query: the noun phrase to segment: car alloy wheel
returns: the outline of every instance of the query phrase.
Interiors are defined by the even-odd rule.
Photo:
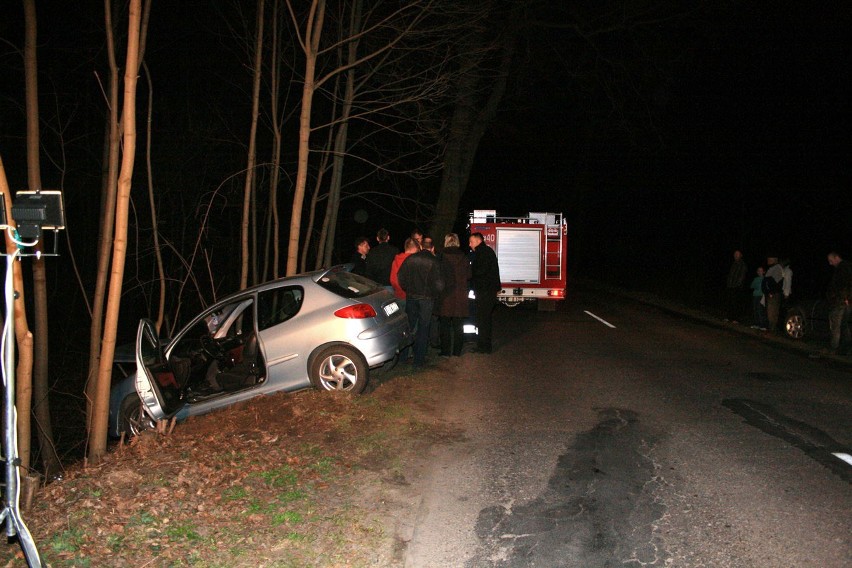
[[[310,372],[310,377],[315,387],[322,390],[349,392],[355,394],[361,393],[366,387],[369,369],[360,353],[351,347],[343,345],[327,347],[321,351],[314,357]]]
[[[802,339],[805,334],[805,321],[804,316],[800,313],[794,312],[789,314],[785,322],[785,331],[789,338],[796,339]]]

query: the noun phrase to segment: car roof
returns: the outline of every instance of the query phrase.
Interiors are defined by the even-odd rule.
[[[295,284],[312,282],[316,283],[326,274],[346,271],[347,265],[337,265],[332,267],[283,277],[277,279],[254,285],[230,294],[218,300],[210,305],[225,303],[233,299],[239,298],[244,295],[258,292],[279,287],[288,284]]]

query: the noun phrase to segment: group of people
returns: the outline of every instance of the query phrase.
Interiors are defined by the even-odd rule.
[[[474,314],[478,332],[476,352],[492,353],[492,313],[497,301],[497,294],[501,286],[496,252],[487,245],[481,232],[471,234],[468,241],[470,252],[462,249],[459,237],[455,232],[445,235],[442,249],[437,253],[432,238],[415,229],[406,240],[402,253],[390,243],[390,233],[385,229],[380,229],[376,236],[377,245],[373,248],[366,237],[356,238],[352,272],[363,275],[383,285],[393,292],[409,317],[409,324],[416,334],[413,349],[413,364],[417,367],[424,365],[428,352],[433,314],[438,316],[441,357],[461,356],[464,342],[463,321],[470,315],[468,297],[470,288],[474,291]]]
[[[751,328],[778,333],[781,313],[789,304],[792,293],[793,272],[789,260],[771,256],[766,260],[766,266],[759,266],[749,286],[751,294],[754,323]],[[852,344],[852,333],[849,328],[852,324],[852,264],[844,260],[838,252],[832,251],[827,256],[828,263],[835,269],[828,286],[827,297],[829,308],[829,320],[831,331],[831,341],[827,351],[837,353],[844,343]],[[737,250],[733,254],[733,262],[729,270],[726,286],[727,319],[735,323],[739,320],[740,293],[745,283],[747,268],[741,251]]]
[[[765,266],[759,266],[750,285],[754,324],[752,328],[767,331],[777,332],[779,328],[780,315],[783,307],[791,301],[793,272],[788,259],[780,260],[775,256],[769,256]],[[740,249],[733,252],[733,262],[729,271],[726,284],[726,300],[727,320],[737,324],[740,317],[741,294],[746,280],[747,267]]]

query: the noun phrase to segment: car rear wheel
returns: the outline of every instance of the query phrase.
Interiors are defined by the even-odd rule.
[[[799,310],[793,310],[788,313],[785,323],[784,329],[788,337],[799,340],[805,336],[805,317]]]
[[[349,392],[355,394],[360,394],[365,389],[368,379],[369,369],[362,355],[356,349],[343,345],[327,347],[318,352],[311,363],[310,374],[311,381],[315,388],[322,390]]]
[[[128,436],[135,436],[144,431],[155,428],[155,421],[143,411],[142,402],[136,393],[132,393],[124,398],[120,407],[119,424],[119,433],[123,432]]]

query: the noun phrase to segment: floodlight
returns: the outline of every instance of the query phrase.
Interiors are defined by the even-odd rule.
[[[12,217],[16,223],[18,232],[21,238],[30,240],[40,238],[42,229],[60,230],[65,228],[65,222],[62,192],[54,190],[46,191],[21,191],[17,192],[12,208]]]

